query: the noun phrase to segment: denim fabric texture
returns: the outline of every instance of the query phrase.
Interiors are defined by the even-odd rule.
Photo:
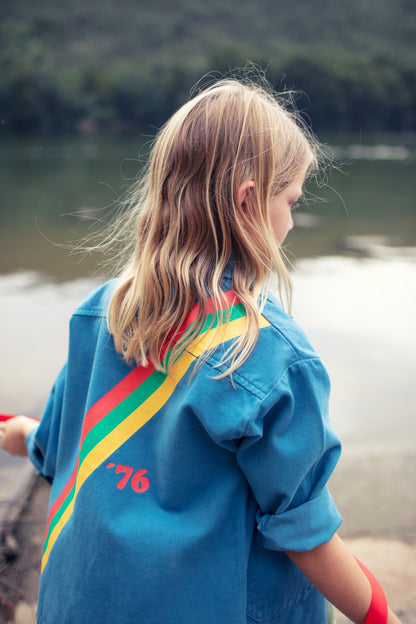
[[[68,360],[55,383],[39,427],[27,438],[28,451],[37,471],[51,483],[50,509],[38,606],[38,624],[107,624],[245,624],[252,622],[275,624],[325,624],[326,601],[285,555],[285,550],[306,551],[330,540],[342,521],[326,485],[340,455],[340,444],[328,417],[329,380],[325,367],[294,320],[284,312],[276,299],[270,295],[263,312],[267,323],[261,330],[254,352],[230,379],[213,380],[223,351],[230,343],[221,344],[193,377],[193,362],[172,385],[162,374],[129,368],[115,350],[106,322],[106,312],[114,281],[92,292],[71,318]]]

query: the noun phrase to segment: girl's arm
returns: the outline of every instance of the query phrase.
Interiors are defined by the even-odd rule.
[[[340,611],[356,624],[365,624],[366,617],[369,610],[372,598],[372,589],[369,581],[352,554],[339,536],[336,533],[330,541],[310,551],[304,552],[286,552],[289,557],[309,579],[318,590]],[[389,608],[387,624],[400,624],[400,621]]]
[[[26,437],[31,431],[39,425],[39,422],[35,419],[24,416],[17,416],[5,422],[1,423],[0,427],[1,435],[1,447],[12,455],[15,455],[24,457],[28,455],[26,444]]]

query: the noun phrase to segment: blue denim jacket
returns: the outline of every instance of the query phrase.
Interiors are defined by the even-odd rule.
[[[213,379],[221,370],[221,356],[244,325],[244,311],[229,291],[231,316],[220,336],[218,347],[192,376],[197,356],[209,345],[210,332],[175,365],[173,380],[150,367],[128,367],[115,349],[106,324],[106,310],[113,286],[112,281],[92,293],[71,318],[68,360],[56,382],[40,425],[27,439],[28,451],[37,469],[52,485],[38,606],[38,624],[116,624],[243,624],[258,622],[273,624],[318,624],[326,621],[325,600],[286,556],[284,550],[307,551],[331,539],[341,521],[326,484],[340,456],[340,443],[328,420],[329,379],[324,367],[301,330],[271,296],[265,306],[258,342],[248,360],[229,378]]]

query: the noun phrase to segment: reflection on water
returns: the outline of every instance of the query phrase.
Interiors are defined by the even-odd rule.
[[[43,275],[33,272],[21,272],[0,276],[0,299],[2,303],[0,310],[0,341],[2,357],[0,361],[0,411],[15,413],[28,413],[32,416],[39,416],[43,407],[43,403],[60,368],[65,363],[68,337],[68,322],[72,311],[96,284],[92,279],[80,279],[64,282],[55,282],[45,279]]]
[[[416,451],[416,422],[414,415],[416,392],[414,382],[416,367],[416,260],[398,259],[394,260],[354,259],[340,257],[300,261],[295,276],[295,314],[299,322],[306,330],[331,373],[333,380],[332,405],[334,422],[346,445],[347,453],[397,452]]]
[[[414,150],[412,147],[403,145],[385,145],[381,144],[373,145],[352,144],[345,146],[336,146],[333,151],[336,158],[343,161],[352,159],[355,160],[368,160],[405,161],[403,162],[411,161],[414,157]]]

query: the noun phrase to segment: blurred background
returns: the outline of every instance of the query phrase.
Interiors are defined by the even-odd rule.
[[[106,219],[114,204],[138,175],[149,142],[169,115],[188,98],[192,88],[203,75],[219,76],[250,61],[259,65],[277,90],[293,89],[298,93],[295,103],[337,163],[320,186],[310,188],[296,215],[296,227],[287,241],[286,252],[293,265],[295,314],[329,369],[333,385],[332,420],[344,443],[344,453],[331,485],[344,518],[343,535],[385,535],[412,541],[416,535],[416,504],[413,485],[416,472],[415,376],[416,368],[416,53],[416,14],[413,0],[257,0],[183,0],[171,1],[109,0],[1,0],[0,11],[0,410],[40,415],[52,382],[66,357],[67,323],[71,310],[93,285],[104,278],[97,256],[82,257],[69,251],[81,237]],[[19,466],[0,453],[3,499]]]

